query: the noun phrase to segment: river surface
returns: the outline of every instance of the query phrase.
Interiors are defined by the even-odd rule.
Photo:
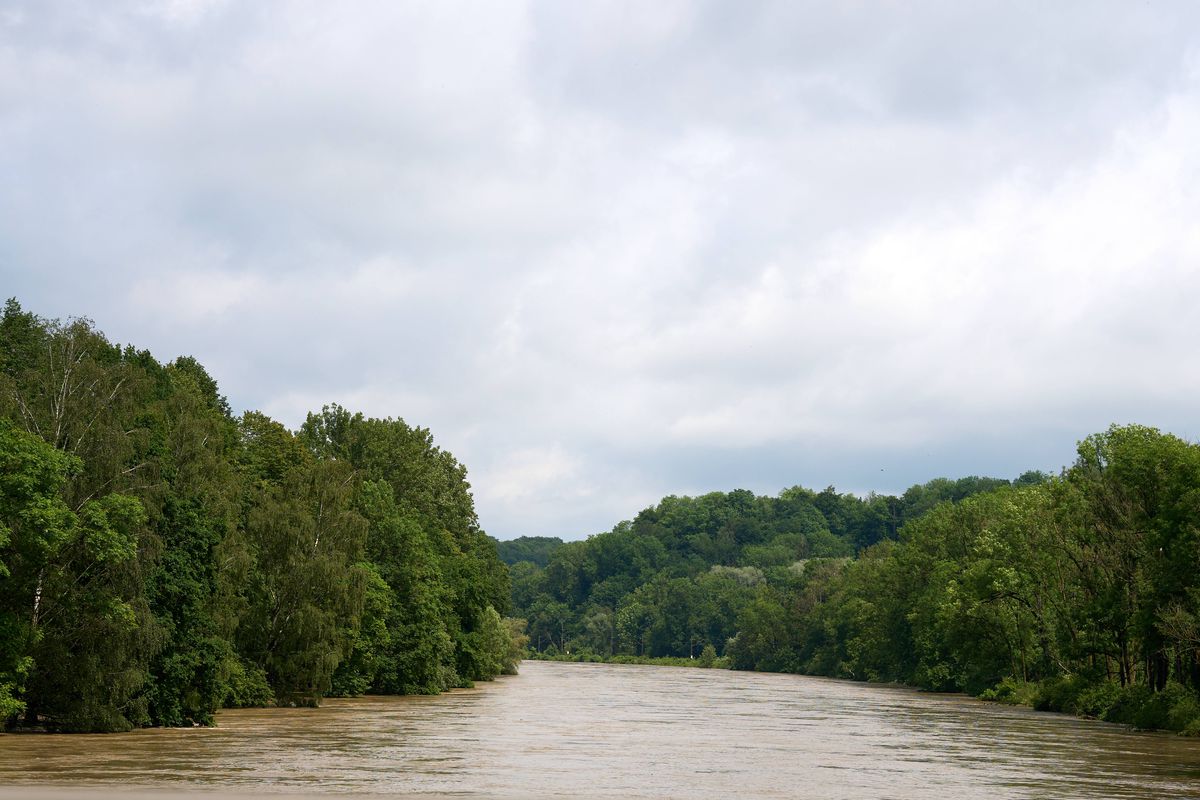
[[[1132,732],[1118,726],[893,687],[798,676],[662,667],[524,662],[520,675],[439,696],[329,700],[320,708],[222,711],[217,729],[145,730],[107,735],[0,735],[0,797],[65,796],[60,787],[95,789],[108,796],[141,786],[166,796],[187,788],[248,796],[264,792],[402,794],[500,797],[843,798],[1200,798],[1200,740]]]

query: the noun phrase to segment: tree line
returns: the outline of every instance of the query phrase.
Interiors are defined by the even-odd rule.
[[[315,705],[325,696],[370,693],[432,693],[513,671],[522,652],[519,631],[501,617],[509,608],[508,572],[479,525],[463,465],[436,445],[429,431],[395,419],[372,419],[334,405],[312,414],[296,432],[256,411],[235,416],[205,367],[189,356],[162,364],[147,351],[113,344],[85,318],[61,322],[37,317],[9,299],[0,318],[0,719],[5,727],[23,725],[68,731],[115,731],[141,725],[209,725],[220,707],[279,704]]]
[[[788,489],[776,497],[759,497],[747,491],[667,498],[613,529],[578,543],[526,542],[504,554],[548,551],[544,568],[529,560],[511,564],[513,604],[526,619],[532,648],[561,658],[694,657],[709,649],[735,668],[900,682],[936,691],[958,691],[1137,725],[1200,734],[1200,446],[1145,426],[1113,426],[1080,442],[1075,461],[1056,476],[1031,471],[1012,481],[984,478],[940,479],[912,488],[899,497]]]
[[[745,490],[691,497],[670,496],[610,531],[576,543],[550,537],[525,537],[498,543],[498,552],[511,570],[513,607],[528,620],[532,647],[538,652],[581,647],[596,654],[647,657],[689,657],[706,644],[721,650],[738,631],[738,613],[766,586],[790,585],[810,561],[846,559],[878,542],[894,539],[905,523],[943,501],[953,501],[1010,483],[992,478],[967,477],[956,481],[940,479],[912,488],[901,497],[872,494],[862,498],[830,488],[817,492],[794,486],[775,497],[762,497]],[[1040,482],[1049,477],[1032,471],[1017,480],[1023,484]]]

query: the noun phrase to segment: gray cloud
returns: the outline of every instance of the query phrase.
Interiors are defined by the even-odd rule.
[[[190,352],[211,368],[236,408],[260,408],[293,425],[328,401],[425,425],[469,466],[484,527],[501,538],[526,533],[577,537],[606,528],[664,494],[744,487],[769,492],[794,484],[894,491],[941,474],[1012,474],[1069,462],[1075,439],[1115,422],[1140,421],[1194,437],[1200,265],[1200,13],[1193,4],[841,4],[760,3],[552,4],[236,3],[179,0],[129,4],[7,3],[0,17],[0,288],[45,316],[90,315],[114,338],[150,347],[163,358]]]

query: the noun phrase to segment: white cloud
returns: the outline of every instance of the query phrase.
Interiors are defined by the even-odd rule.
[[[744,486],[770,492],[794,483],[888,489],[962,470],[1003,474],[1069,461],[1072,440],[1115,421],[1145,421],[1192,435],[1200,261],[1198,10],[1187,4],[1079,10],[983,3],[964,15],[958,6],[817,8],[801,4],[457,5],[178,2],[87,7],[49,2],[14,6],[0,28],[0,282],[35,312],[91,315],[114,339],[203,360],[238,407],[258,407],[294,425],[327,401],[426,426],[470,468],[483,524],[490,532],[580,535],[606,528],[662,494]]]
[[[588,496],[592,492],[587,486],[578,484],[578,463],[560,446],[555,445],[547,448],[533,448],[516,451],[505,456],[486,474],[481,492],[491,499],[510,504],[525,503],[552,492],[562,500],[577,500]]]

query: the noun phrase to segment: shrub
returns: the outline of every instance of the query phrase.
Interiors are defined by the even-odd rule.
[[[1103,717],[1107,721],[1142,727],[1147,727],[1140,722],[1145,722],[1154,711],[1144,712],[1143,707],[1147,705],[1154,693],[1149,687],[1142,685],[1131,685],[1120,689],[1116,698]]]
[[[1033,705],[1038,689],[1038,685],[1034,683],[1024,682],[1011,677],[1006,677],[994,686],[985,690],[978,695],[981,699],[1008,705]]]
[[[1122,691],[1118,685],[1109,681],[1105,681],[1097,685],[1089,686],[1080,693],[1076,705],[1075,712],[1081,716],[1099,719],[1106,719],[1111,708],[1121,699]]]
[[[1071,677],[1062,676],[1044,680],[1039,684],[1033,702],[1033,707],[1038,710],[1074,713],[1075,701],[1079,691]]]
[[[1188,691],[1182,687],[1177,687],[1179,691],[1175,693],[1171,706],[1168,713],[1167,726],[1169,730],[1177,731],[1192,736],[1200,735],[1200,698],[1194,692]],[[1168,690],[1177,685],[1172,684],[1168,686]]]
[[[1151,692],[1147,687],[1139,686],[1129,693],[1128,707],[1123,710],[1129,722],[1139,729],[1148,730],[1170,730],[1180,732],[1200,728],[1200,701],[1195,694],[1183,686],[1172,682],[1159,692]]]
[[[270,706],[275,704],[275,695],[268,682],[265,672],[260,668],[238,658],[229,658],[224,667],[227,672],[227,682],[229,689],[223,703],[226,708],[237,708]]]

